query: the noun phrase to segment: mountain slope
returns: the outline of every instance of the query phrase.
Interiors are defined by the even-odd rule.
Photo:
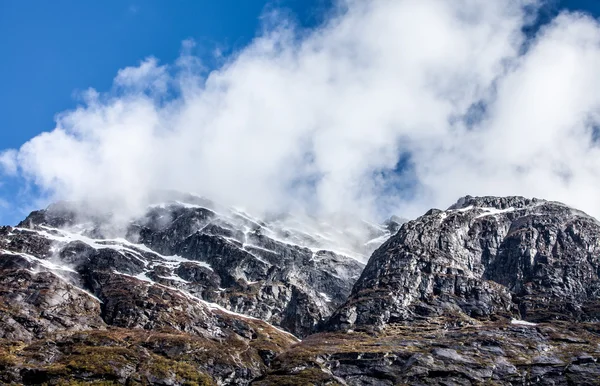
[[[130,275],[140,279],[185,291],[204,300],[218,304],[229,310],[258,318],[282,327],[299,336],[305,336],[328,317],[346,298],[364,266],[362,260],[390,235],[390,229],[354,220],[353,230],[346,219],[343,226],[322,224],[307,218],[279,217],[265,221],[254,218],[239,210],[221,207],[205,199],[189,195],[185,197],[186,202],[172,201],[151,206],[144,215],[126,224],[125,228],[115,232],[114,225],[103,217],[82,217],[73,205],[62,203],[50,206],[47,210],[34,212],[16,228],[16,232],[29,232],[53,243],[54,252],[42,251],[45,256],[81,273],[111,268],[113,273]],[[82,288],[93,290],[93,280],[82,274]],[[97,256],[97,250],[104,250],[102,259]],[[341,242],[351,238],[353,244]],[[116,232],[125,237],[113,237]]]
[[[0,227],[0,383],[62,384],[70,379],[91,382],[158,384],[245,384],[262,374],[275,356],[299,340],[293,334],[304,336],[311,332],[346,298],[364,266],[359,260],[391,234],[389,228],[358,222],[356,226],[366,238],[362,241],[350,232],[302,218],[278,217],[263,221],[238,210],[220,207],[202,198],[185,196],[185,201],[173,200],[150,206],[143,215],[124,224],[113,222],[110,213],[87,212],[77,203],[57,203],[44,210],[34,212],[16,227]],[[338,243],[345,237],[353,238],[353,244]]]
[[[194,197],[152,205],[144,215],[117,226],[105,214],[83,215],[70,204],[58,204],[32,214],[17,227],[0,227],[0,382],[18,384],[118,384],[387,385],[598,385],[600,374],[600,338],[598,296],[600,281],[600,223],[586,214],[559,203],[519,197],[464,197],[446,211],[434,209],[398,228],[397,221],[382,227],[342,217],[328,225],[312,219],[268,216],[261,221],[233,208],[224,208]],[[361,256],[382,243],[362,271]],[[303,337],[302,342],[285,330]]]
[[[398,384],[447,385],[509,384],[596,385],[600,377],[600,340],[598,291],[600,283],[600,224],[594,219],[563,204],[519,197],[467,197],[445,211],[432,210],[416,220],[404,224],[398,232],[374,252],[347,301],[334,314],[326,325],[329,332],[311,336],[281,356],[272,364],[270,373],[256,381],[257,386],[290,382],[298,377],[308,377],[313,384],[343,381],[347,384],[393,385]]]
[[[534,321],[568,320],[579,321],[598,321],[600,314],[598,295],[600,291],[600,223],[588,215],[559,203],[513,197],[466,197],[446,211],[431,211],[417,220],[405,224],[397,235],[389,240],[374,253],[353,290],[348,302],[331,321],[347,320],[353,324],[377,324],[413,319],[423,316],[454,315],[458,314],[481,320],[503,317],[521,317]]]
[[[62,236],[44,231],[19,230],[5,227],[0,231],[4,237],[0,259],[0,379],[2,383],[33,384],[64,382],[74,379],[89,382],[100,380],[119,383],[136,379],[142,383],[163,384],[236,380],[242,384],[262,373],[271,359],[285,348],[298,341],[295,337],[263,321],[230,312],[215,304],[204,301],[188,292],[148,280],[143,274],[133,275],[142,265],[141,256],[157,259],[155,255],[138,249],[72,241],[56,252],[54,241]],[[69,265],[58,264],[60,256],[69,261]]]

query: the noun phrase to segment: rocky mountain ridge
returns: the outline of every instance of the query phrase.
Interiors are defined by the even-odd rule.
[[[34,212],[12,231],[44,240],[33,255],[44,257],[47,268],[55,262],[56,267],[80,275],[75,281],[81,288],[92,292],[101,290],[88,281],[84,272],[107,269],[118,275],[128,275],[145,282],[171,287],[216,304],[228,310],[261,319],[281,327],[298,336],[305,336],[328,317],[346,298],[363,268],[365,257],[391,234],[387,227],[361,222],[350,224],[356,228],[345,231],[323,223],[313,224],[280,216],[266,221],[255,218],[240,210],[222,207],[203,198],[189,195],[186,201],[170,201],[150,206],[144,215],[129,222],[121,237],[108,238],[114,231],[105,219],[82,218],[70,203],[55,204],[43,211]],[[345,247],[335,243],[337,237],[342,238],[349,234],[354,243]]]
[[[326,333],[313,335],[279,357],[261,384],[273,384],[290,381],[301,373],[294,369],[320,369],[315,385],[342,381],[346,384],[394,385],[398,384],[423,385],[597,385],[600,379],[599,291],[600,277],[600,223],[586,214],[559,203],[520,197],[474,197],[466,196],[445,211],[433,209],[417,219],[404,224],[398,232],[374,252],[347,300],[328,321]]]
[[[598,322],[598,306],[600,259],[600,224],[594,218],[560,203],[516,197],[464,197],[446,211],[433,210],[416,220],[405,224],[397,235],[390,239],[374,253],[353,290],[348,303],[354,304],[348,310],[343,306],[334,319],[340,318],[346,312],[350,321],[356,316],[356,324],[379,324],[413,319],[422,316],[438,316],[444,314],[459,314],[482,320],[498,317],[526,318],[533,321],[568,320]],[[370,303],[373,289],[386,293],[378,297],[378,305]],[[369,302],[362,312],[361,304],[362,291],[367,291]],[[385,312],[376,311],[383,308]]]
[[[352,232],[353,222],[345,220],[328,229],[323,223],[290,227],[291,222],[275,216],[262,221],[237,210],[220,208],[200,198],[167,202],[150,208],[146,214],[128,223],[123,238],[115,238],[101,216],[84,223],[68,204],[33,213],[17,227],[0,228],[0,300],[0,382],[20,384],[112,384],[395,385],[399,384],[422,385],[597,385],[600,378],[600,338],[598,296],[600,281],[600,224],[594,218],[560,203],[520,197],[465,197],[445,211],[433,209],[413,221],[380,226],[358,222],[364,231]],[[364,268],[356,256],[380,244]]]
[[[221,207],[203,198],[187,195],[185,201],[173,200],[150,206],[144,214],[127,223],[125,229],[116,230],[108,215],[83,213],[75,203],[57,203],[44,210],[33,212],[17,226],[0,228],[0,300],[0,334],[5,350],[0,356],[0,382],[34,384],[63,381],[70,376],[92,382],[106,379],[118,383],[137,379],[143,383],[179,384],[187,379],[183,374],[151,365],[156,361],[190,369],[188,358],[213,350],[222,350],[190,374],[223,384],[244,384],[265,371],[265,367],[276,354],[316,329],[347,296],[364,265],[360,260],[389,236],[392,223],[382,226],[359,222],[348,231],[324,224],[279,217],[263,220],[255,218],[239,210]],[[128,361],[116,363],[106,372],[101,355],[94,363],[81,364],[72,358],[72,345],[88,353],[90,340],[107,339],[123,351],[120,335],[138,342],[127,357],[135,357],[140,365],[132,368]],[[164,332],[167,340],[173,339],[187,347],[187,338],[196,342],[196,352],[185,351],[184,362],[147,352],[140,341],[149,331]],[[14,347],[52,341],[52,361],[13,355]],[[330,250],[349,233],[355,244]],[[75,334],[84,344],[69,343]],[[366,236],[362,242],[353,231]],[[150,368],[139,373],[139,366]],[[157,348],[165,342],[156,341]]]

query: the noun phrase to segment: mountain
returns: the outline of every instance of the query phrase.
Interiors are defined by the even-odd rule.
[[[160,201],[129,221],[114,221],[118,216],[74,203],[59,203],[32,213],[16,227],[0,227],[0,383],[21,384],[293,385],[599,385],[600,373],[600,222],[586,214],[561,203],[520,197],[464,197],[446,210],[433,209],[411,222],[392,217],[381,226],[348,216],[331,216],[325,221],[307,216],[276,215],[252,216],[239,209],[224,207],[199,197],[179,194]]]
[[[331,323],[344,327],[358,325],[376,325],[433,316],[448,315],[486,320],[502,317],[522,317],[535,322],[545,322],[557,320],[598,322],[600,318],[600,280],[600,225],[594,218],[561,204],[532,199],[484,197],[480,198],[466,197],[446,211],[432,210],[418,220],[406,224],[399,233],[388,241],[374,253],[353,290],[349,300],[336,314]]]
[[[106,380],[118,383],[136,381],[153,384],[177,384],[210,382],[243,384],[263,373],[274,356],[316,329],[347,297],[369,254],[400,226],[395,222],[377,225],[346,217],[332,217],[330,224],[307,216],[273,215],[258,219],[240,210],[221,206],[201,197],[178,194],[177,199],[150,205],[143,214],[124,224],[112,220],[114,214],[88,210],[79,203],[61,202],[31,214],[17,226],[0,228],[0,382],[29,384],[56,383],[71,377],[87,381]]]
[[[405,223],[398,232],[374,252],[348,299],[327,322],[327,332],[311,336],[277,358],[268,375],[256,384],[273,384],[306,376],[317,385],[343,381],[347,384],[392,385],[398,384],[441,385],[474,385],[487,384],[510,385],[597,385],[600,378],[600,298],[600,222],[584,213],[559,203],[519,197],[474,197],[466,196],[445,211],[431,210],[418,219]]]

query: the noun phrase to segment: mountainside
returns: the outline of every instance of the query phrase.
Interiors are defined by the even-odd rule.
[[[19,384],[124,384],[383,385],[412,384],[431,385],[596,385],[600,384],[600,299],[600,223],[584,213],[556,202],[518,197],[464,197],[446,211],[432,209],[420,218],[404,223],[396,218],[380,226],[343,216],[326,223],[306,217],[269,216],[259,220],[237,209],[222,207],[193,195],[150,206],[146,213],[117,228],[103,215],[83,215],[75,204],[61,203],[33,213],[17,226],[0,228],[0,382]],[[366,266],[361,263],[374,250]]]
[[[348,384],[373,384],[382,385],[405,384],[447,385],[502,384],[596,385],[600,383],[600,327],[599,323],[600,223],[588,215],[559,203],[519,197],[471,197],[467,196],[445,211],[432,210],[420,218],[404,224],[398,232],[374,252],[347,301],[333,314],[326,327],[330,332],[312,336],[279,357],[272,367],[272,373],[260,384],[271,384],[271,380],[297,376],[294,369],[321,369],[320,385],[342,379]]]
[[[496,319],[500,317],[522,317],[535,322],[561,320],[598,322],[600,315],[600,225],[598,221],[585,214],[558,203],[512,197],[503,198],[487,197],[479,198],[465,197],[447,211],[432,210],[417,220],[407,223],[398,234],[389,240],[374,253],[353,290],[349,300],[337,313],[330,324],[345,327],[355,325],[378,325],[429,316],[458,315],[483,320]]]
[[[260,221],[239,210],[219,206],[197,196],[183,195],[180,201],[170,201],[150,206],[144,215],[117,229],[106,214],[86,214],[74,203],[57,203],[44,210],[34,212],[16,227],[0,228],[0,300],[0,335],[6,345],[0,364],[1,381],[34,384],[60,378],[72,373],[83,379],[129,380],[135,373],[140,382],[175,384],[187,378],[166,368],[157,373],[131,365],[131,360],[149,366],[150,357],[161,353],[143,346],[142,341],[153,337],[149,330],[170,335],[156,338],[157,351],[171,339],[176,339],[176,359],[169,353],[163,354],[170,360],[183,360],[186,367],[200,355],[209,361],[202,364],[201,373],[222,383],[244,383],[259,375],[276,354],[313,331],[346,299],[370,252],[382,243],[399,224],[391,222],[383,226],[343,218],[340,224],[328,225],[309,218],[280,216]],[[78,364],[96,340],[108,340],[126,360],[112,364],[104,372],[102,363]],[[52,346],[51,360],[13,355],[14,346],[33,342]],[[133,352],[124,351],[122,335],[135,342]],[[189,351],[187,338],[196,343],[196,350]],[[31,351],[37,357],[44,353]]]
[[[390,236],[390,231],[384,227],[363,222],[353,223],[354,231],[323,224],[311,224],[308,220],[280,216],[270,220],[260,220],[236,209],[220,207],[210,201],[189,195],[184,202],[172,201],[151,206],[143,216],[132,221],[126,227],[124,238],[110,238],[110,234],[115,232],[111,224],[97,218],[80,219],[73,207],[66,203],[56,204],[44,211],[34,212],[12,232],[30,234],[52,242],[52,251],[48,249],[35,252],[81,274],[81,287],[93,291],[101,291],[84,272],[96,272],[100,270],[112,270],[111,274],[133,276],[139,280],[179,289],[232,311],[259,318],[282,327],[298,336],[305,336],[344,302],[364,266],[368,254]],[[346,237],[356,245],[339,245],[338,240]]]

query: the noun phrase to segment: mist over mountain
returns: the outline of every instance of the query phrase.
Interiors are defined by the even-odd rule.
[[[531,29],[543,0],[373,1],[339,1],[320,25],[304,30],[275,11],[264,16],[264,28],[249,45],[218,61],[222,64],[207,71],[196,42],[183,41],[180,56],[174,63],[162,63],[154,56],[118,71],[109,90],[90,89],[80,95],[78,107],[57,114],[55,130],[40,134],[17,149],[6,149],[0,158],[6,179],[15,178],[22,186],[19,194],[3,199],[27,208],[17,218],[57,200],[94,201],[98,207],[114,206],[114,213],[141,214],[155,189],[172,189],[210,197],[230,206],[240,205],[250,212],[303,212],[318,216],[344,212],[378,223],[395,212],[412,219],[432,207],[446,207],[464,194],[519,195],[545,197],[580,207],[595,215],[600,214],[596,193],[600,178],[597,134],[600,100],[597,94],[600,30],[597,21],[586,14],[564,11],[532,34]]]

